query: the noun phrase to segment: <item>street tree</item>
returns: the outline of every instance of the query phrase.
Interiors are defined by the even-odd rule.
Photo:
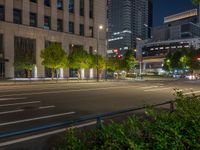
[[[136,63],[136,60],[134,56],[134,52],[132,50],[128,50],[125,54],[123,58],[123,64],[122,64],[124,69],[128,72],[132,71],[135,67]]]
[[[71,52],[68,57],[69,60],[69,64],[70,68],[76,69],[78,70],[77,75],[78,73],[78,79],[82,78],[81,77],[81,69],[89,69],[91,66],[92,65],[91,60],[92,59],[90,55],[88,54],[86,50],[85,50],[81,47],[77,48],[74,48],[72,52]]]
[[[62,68],[66,68],[68,64],[67,54],[66,53],[62,48],[60,44],[53,43],[51,44],[46,48],[41,51],[41,55],[40,55],[43,60],[42,61],[42,65],[46,66],[46,67],[51,69],[52,77],[52,81],[54,78],[56,68],[57,69]]]
[[[26,56],[17,56],[19,57],[15,58],[14,65],[16,70],[25,70],[26,74],[26,77],[31,78],[31,74],[32,70],[35,65],[33,62],[32,58],[33,57],[27,54],[24,55]]]
[[[106,62],[105,58],[101,55],[94,55],[93,59],[94,57],[93,61],[94,67],[97,71],[97,80],[100,78],[101,79],[103,71],[104,70],[106,66]]]

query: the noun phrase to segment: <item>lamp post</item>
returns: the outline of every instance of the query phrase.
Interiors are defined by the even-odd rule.
[[[142,51],[139,47],[137,50],[137,51],[139,55],[138,54],[139,58],[138,56],[139,60],[139,74],[141,80],[142,78],[142,62],[143,60],[142,55]],[[137,42],[138,41],[142,41],[142,39],[138,37],[136,37]],[[137,43],[138,45],[138,42]]]
[[[103,30],[103,25],[99,25],[98,27],[97,36],[97,82],[99,82],[99,68],[98,70],[99,62],[98,58],[99,52],[99,35],[101,30]]]

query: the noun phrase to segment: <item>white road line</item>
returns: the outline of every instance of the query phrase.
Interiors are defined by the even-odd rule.
[[[22,120],[13,121],[2,123],[1,122],[0,126],[3,126],[15,124],[27,122],[38,120],[46,119],[50,118],[63,116],[73,114],[75,114],[75,112],[66,112],[68,113],[54,114],[56,115],[43,116],[35,118],[26,119]]]
[[[154,91],[158,91],[170,89],[172,88],[170,87],[166,88],[162,88],[156,89],[144,90],[146,92]]]
[[[93,91],[103,90],[114,89],[125,89],[130,88],[137,87],[139,86],[125,86],[121,87],[111,87],[103,88],[99,88],[93,89],[95,88],[87,89],[82,89],[66,90],[55,91],[45,92],[39,92],[25,93],[15,94],[1,95],[0,97],[4,97],[15,96],[23,96],[34,95],[49,94],[63,93],[78,92]]]
[[[10,111],[0,112],[0,115],[12,113],[21,112],[25,110],[23,109],[17,109],[19,110],[14,110]]]
[[[200,93],[200,91],[191,91],[193,92],[183,93],[183,95],[188,95],[193,94]]]
[[[140,87],[140,89],[148,89],[153,88],[157,88],[159,86],[147,86],[145,87]]]
[[[46,109],[51,108],[55,108],[55,106],[53,105],[49,105],[51,106],[42,106],[38,108],[41,109]]]
[[[35,135],[22,138],[13,140],[11,141],[0,143],[0,147],[6,146],[14,144],[23,142],[39,138],[47,136],[56,134],[64,132],[68,129],[70,129],[68,128],[65,128],[61,129],[53,131],[48,132]],[[69,127],[72,128],[80,128],[93,125],[97,123],[98,122],[95,121],[91,122],[79,125],[73,127]]]
[[[10,106],[21,105],[31,104],[40,103],[40,101],[32,101],[30,102],[24,102],[18,103],[4,104],[0,105],[0,107]]]
[[[0,98],[0,101],[4,101],[15,100],[23,100],[28,98],[25,97],[22,97],[18,98]]]

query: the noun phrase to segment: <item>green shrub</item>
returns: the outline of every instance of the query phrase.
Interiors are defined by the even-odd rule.
[[[164,110],[158,110],[151,108],[146,109],[146,119],[142,119],[138,117],[134,116],[129,118],[122,123],[115,123],[113,122],[107,125],[102,125],[102,127],[87,132],[82,134],[82,136],[75,136],[75,131],[71,130],[67,131],[64,143],[61,147],[55,150],[89,150],[87,149],[96,150],[153,150],[196,150],[200,149],[200,98],[194,95],[190,96],[184,96],[181,92],[177,92],[177,95],[175,99],[175,104],[176,110],[172,112]]]

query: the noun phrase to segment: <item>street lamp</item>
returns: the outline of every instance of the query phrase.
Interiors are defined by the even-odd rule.
[[[103,25],[99,25],[98,27],[97,34],[97,82],[99,82],[99,71],[98,67],[99,63],[98,57],[99,53],[99,35],[101,30],[103,30]]]
[[[139,53],[139,71],[140,79],[142,79],[142,62],[143,60],[142,55],[142,51],[139,49],[135,50]],[[138,41],[142,41],[142,39],[138,37],[136,37],[137,42]]]

